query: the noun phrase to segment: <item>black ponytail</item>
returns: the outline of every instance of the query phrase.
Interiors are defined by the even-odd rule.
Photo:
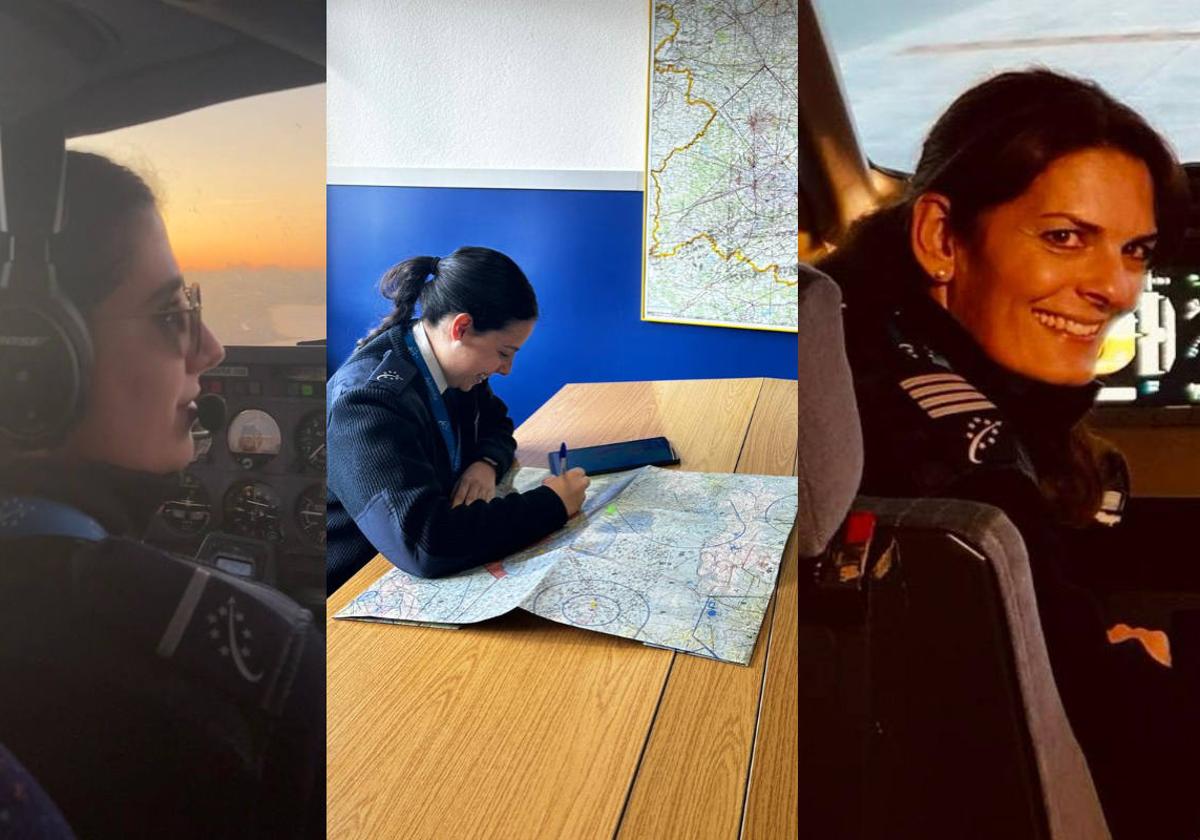
[[[396,324],[403,324],[412,319],[416,305],[428,278],[436,272],[439,261],[436,257],[418,256],[394,265],[388,269],[380,279],[379,290],[383,296],[393,301],[395,308],[379,324],[356,344],[360,347]]]
[[[448,314],[464,312],[470,315],[476,332],[487,332],[504,328],[512,322],[536,319],[538,315],[536,296],[526,276],[510,258],[500,252],[483,247],[463,246],[444,258],[426,256],[414,257],[392,266],[381,278],[379,288],[382,295],[393,301],[395,308],[379,325],[357,343],[360,347],[391,327],[409,322],[420,307],[420,318],[435,324]]]

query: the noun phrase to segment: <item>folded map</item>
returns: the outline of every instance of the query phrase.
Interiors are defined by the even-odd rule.
[[[647,467],[593,478],[580,514],[545,540],[507,558],[446,578],[422,579],[392,568],[337,614],[335,618],[428,625],[458,625],[486,620],[519,608],[557,622],[724,661],[748,664],[775,585],[784,548],[795,519],[797,502],[795,477],[691,472]],[[522,468],[511,475],[503,492],[533,490],[549,473],[544,469]]]

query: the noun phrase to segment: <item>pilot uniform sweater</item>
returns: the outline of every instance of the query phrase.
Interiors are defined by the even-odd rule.
[[[357,350],[329,380],[327,399],[328,425],[327,590],[333,592],[378,552],[403,571],[422,577],[441,577],[502,558],[550,534],[566,523],[566,509],[557,495],[548,487],[455,507],[450,504],[456,481],[446,444],[436,424],[426,384],[410,356],[403,337],[413,324],[393,326]],[[464,393],[450,387],[443,396],[459,439],[462,469],[485,457],[495,462],[498,478],[511,468],[516,447],[506,407],[485,382]]]
[[[1090,767],[1114,837],[1180,837],[1200,834],[1200,814],[1192,788],[1193,774],[1183,771],[1200,753],[1200,697],[1194,676],[1177,659],[1174,671],[1153,662],[1133,640],[1114,646],[1107,642],[1105,620],[1093,590],[1094,569],[1137,559],[1098,557],[1111,526],[1117,527],[1129,482],[1123,461],[1115,452],[1105,465],[1105,504],[1091,528],[1061,525],[1043,498],[1038,483],[1039,469],[1065,456],[1071,430],[1091,406],[1099,385],[1057,386],[1030,380],[996,365],[948,312],[923,293],[886,301],[859,299],[849,292],[846,310],[846,340],[864,432],[864,478],[860,492],[873,496],[958,498],[991,504],[1003,510],[1018,528],[1027,548],[1042,627],[1059,694]]]

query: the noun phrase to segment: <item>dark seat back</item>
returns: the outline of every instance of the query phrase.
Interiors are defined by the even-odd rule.
[[[82,837],[151,836],[195,837],[324,836],[324,648],[306,611],[265,586],[232,578],[129,540],[111,539],[83,546],[57,537],[3,543],[0,590],[15,596],[0,613],[0,667],[13,691],[0,691],[0,735],[23,760]]]
[[[875,513],[877,553],[869,580],[865,623],[870,729],[863,789],[865,837],[904,837],[1041,838],[1091,840],[1109,835],[1088,768],[1062,707],[1045,648],[1025,548],[1017,530],[997,508],[953,500],[881,500],[861,498],[855,506]]]

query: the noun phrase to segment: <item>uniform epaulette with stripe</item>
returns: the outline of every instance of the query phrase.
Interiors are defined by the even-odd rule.
[[[1032,466],[997,406],[964,377],[954,371],[945,359],[928,347],[896,336],[897,363],[896,384],[930,424],[927,430],[929,436],[937,440],[943,454],[964,469],[977,465],[1013,466],[1033,476]]]

